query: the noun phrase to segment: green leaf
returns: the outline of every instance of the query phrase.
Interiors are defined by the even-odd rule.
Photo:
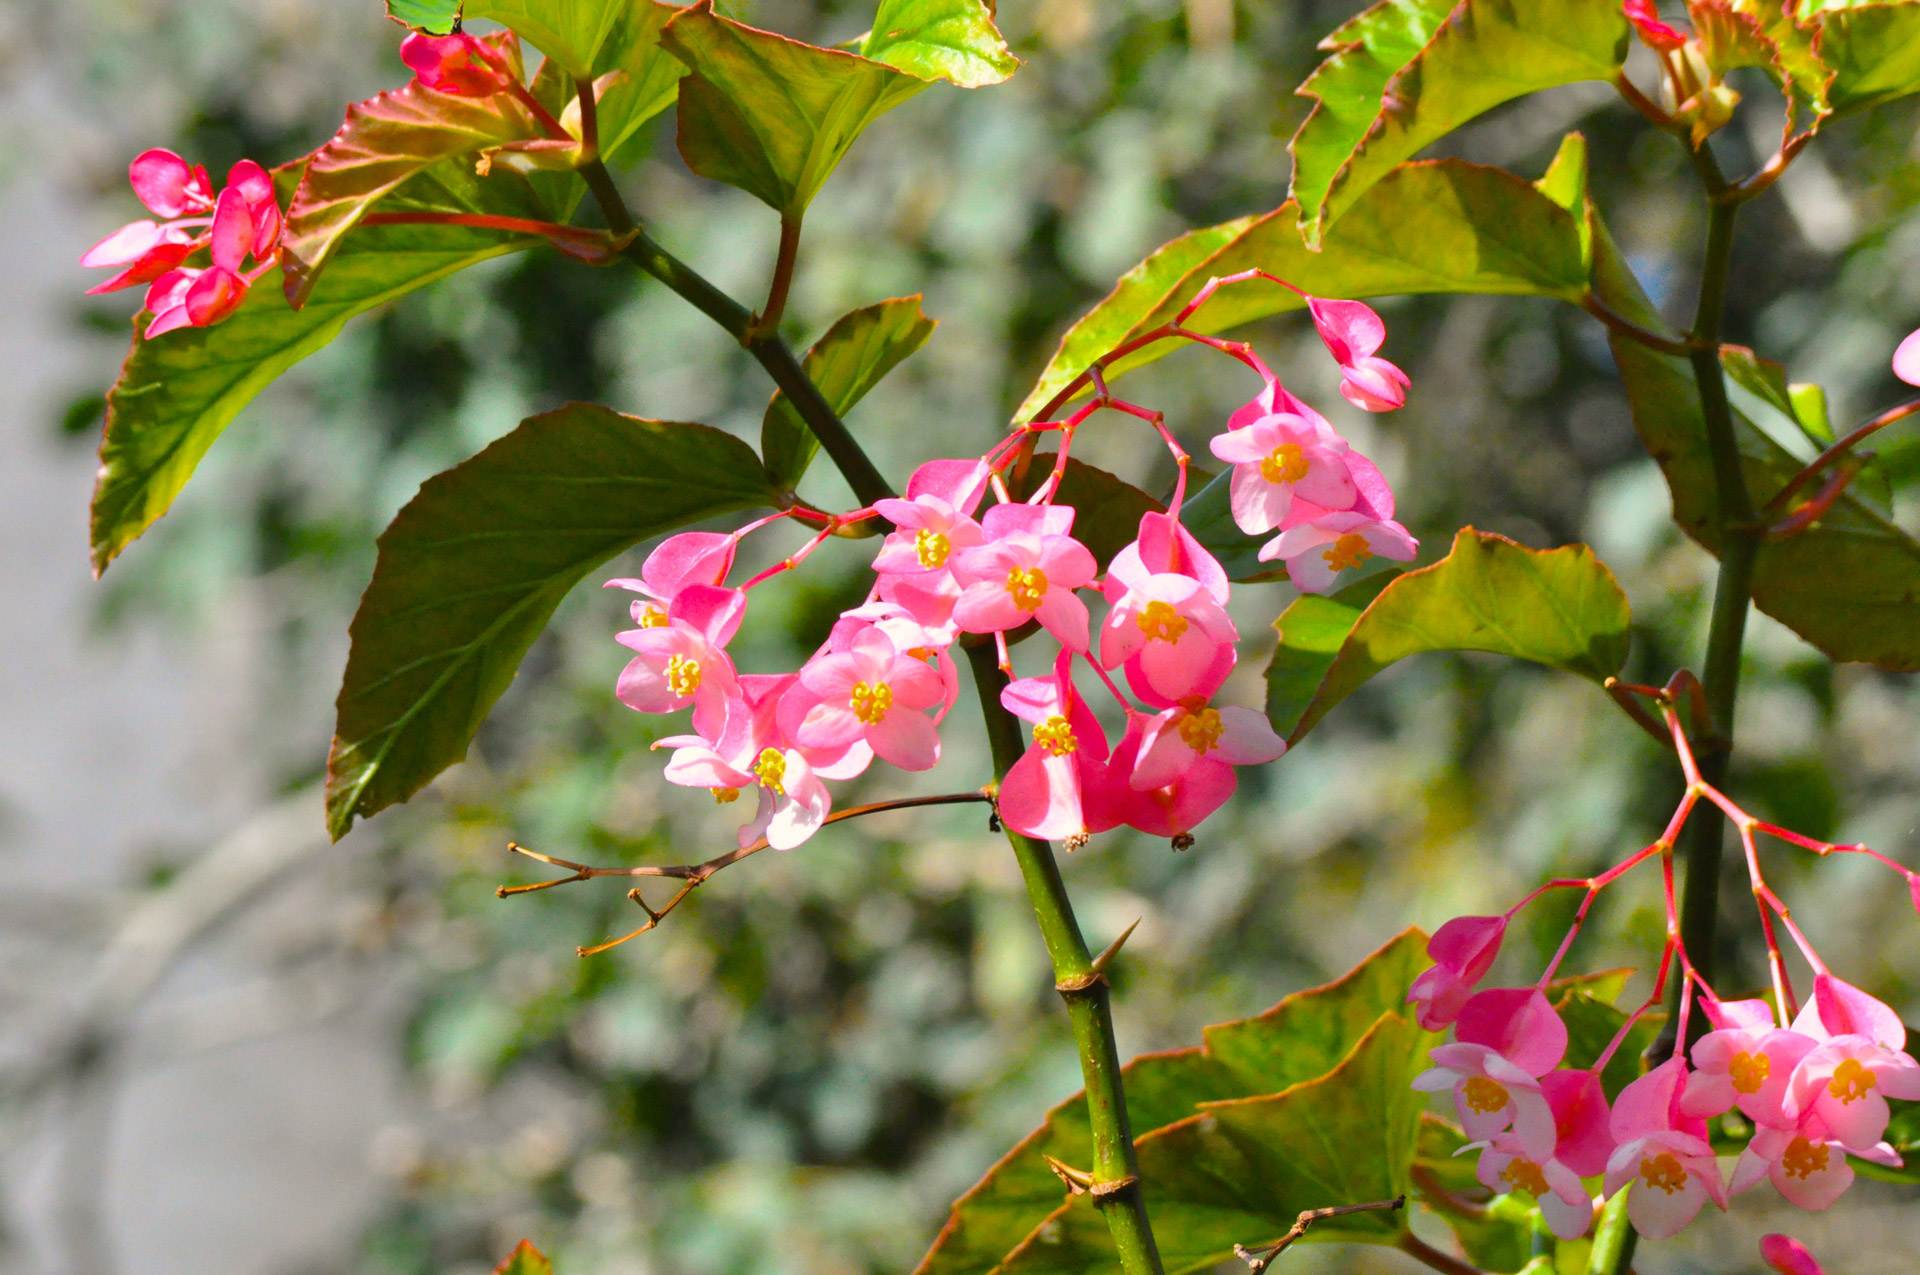
[[[1834,442],[1823,388],[1813,384],[1788,384],[1784,365],[1761,357],[1745,346],[1723,345],[1720,358],[1727,378],[1792,422],[1809,439],[1822,448]],[[1860,464],[1849,489],[1883,517],[1891,512],[1892,489],[1884,469],[1869,459]]]
[[[1302,595],[1290,604],[1274,624],[1279,640],[1267,671],[1267,712],[1277,732],[1290,732],[1310,705],[1365,610],[1399,573],[1385,572],[1349,585],[1329,595]]]
[[[1589,1070],[1626,1021],[1627,1013],[1586,991],[1573,990],[1553,1002],[1568,1030],[1569,1045],[1563,1066],[1573,1069]],[[1642,1057],[1665,1023],[1665,1013],[1649,1013],[1638,1020],[1601,1074],[1602,1086],[1610,1102],[1643,1072]]]
[[[314,154],[289,204],[282,246],[286,296],[297,308],[307,302],[323,268],[350,232],[379,200],[428,167],[492,147],[543,136],[540,128],[522,102],[504,93],[481,99],[458,97],[426,89],[416,81],[348,107],[345,123],[329,142]]]
[[[405,26],[437,35],[444,35],[451,32],[460,15],[461,7],[460,0],[387,0],[386,7],[389,17]]]
[[[1536,1207],[1531,1197],[1519,1194],[1503,1194],[1486,1201],[1484,1215],[1471,1218],[1442,1213],[1443,1218],[1459,1240],[1468,1259],[1479,1270],[1496,1274],[1538,1272],[1542,1275],[1551,1275],[1551,1264],[1544,1268],[1530,1266]],[[1471,1166],[1474,1157],[1470,1154],[1462,1159]]]
[[[685,66],[665,49],[661,37],[665,24],[681,10],[675,5],[643,0],[619,6],[619,18],[604,42],[594,70],[595,77],[616,76],[610,84],[604,84],[597,102],[601,154],[613,163],[624,159],[624,147],[645,123],[676,103],[679,81],[686,73]]]
[[[466,0],[465,17],[499,21],[577,77],[586,79],[606,68],[596,69],[596,62],[615,25],[634,0]]]
[[[332,341],[351,318],[484,259],[527,248],[538,239],[454,226],[421,225],[365,227],[343,243],[326,278],[303,309],[293,310],[276,288],[256,285],[235,315],[213,327],[178,329],[150,341],[137,336],[109,400],[108,418],[92,510],[92,558],[96,574],[168,509],[208,449],[245,405],[288,368]],[[382,206],[395,210],[481,211],[530,219],[545,213],[523,177],[502,170],[483,180],[459,160],[419,174]],[[297,167],[275,173],[282,194],[300,177]]]
[[[1270,1094],[1201,1104],[1198,1114],[1137,1138],[1140,1174],[1148,1189],[1156,1239],[1168,1275],[1201,1270],[1234,1257],[1234,1245],[1271,1244],[1287,1231],[1302,1211],[1340,1204],[1388,1200],[1406,1192],[1426,1098],[1411,1089],[1411,1081],[1427,1064],[1427,1052],[1440,1038],[1394,1012],[1380,1016],[1350,1054],[1328,1073]],[[1005,1260],[1005,1275],[1089,1275],[1118,1268],[1108,1228],[1087,1193],[1060,1206]],[[1316,1224],[1304,1240],[1394,1244],[1407,1227],[1403,1210],[1353,1213]]]
[[[1835,441],[1826,395],[1823,387],[1813,383],[1791,383],[1787,387],[1793,417],[1814,441],[1824,447]]]
[[[979,0],[881,0],[873,28],[860,48],[861,54],[924,80],[942,79],[964,88],[978,88],[1002,82],[1013,74],[1020,62],[1009,51],[994,22],[990,8]]]
[[[1281,678],[1269,684],[1269,713],[1293,742],[1305,735],[1331,708],[1384,668],[1407,656],[1435,650],[1477,650],[1513,656],[1577,674],[1599,683],[1618,672],[1627,653],[1630,617],[1627,600],[1611,573],[1584,544],[1539,551],[1470,527],[1460,530],[1448,556],[1434,565],[1399,575],[1361,612],[1296,721],[1284,721],[1298,703],[1301,657],[1291,652],[1280,658]],[[1308,613],[1337,626],[1339,615],[1324,606]],[[1308,626],[1311,640],[1323,646],[1331,637]],[[1291,606],[1276,624],[1284,635],[1294,610]]]
[[[574,404],[533,418],[465,462],[429,480],[381,536],[373,578],[350,628],[351,644],[329,764],[328,821],[336,840],[359,817],[404,800],[446,767],[462,760],[473,736],[563,597],[588,571],[643,540],[705,518],[773,503],[775,496],[752,449],[732,436],[705,426],[635,419],[598,406]]]
[[[689,167],[699,175],[747,190],[790,220],[798,218],[861,132],[879,116],[925,88],[928,82],[862,56],[812,46],[715,15],[710,0],[704,0],[672,18],[662,34],[666,47],[692,70],[679,88],[678,146]]]
[[[1891,671],[1920,671],[1920,543],[1848,492],[1842,494],[1824,516],[1797,536],[1762,543],[1755,566],[1752,598],[1757,606],[1835,660],[1870,663]],[[1609,338],[1642,442],[1659,463],[1672,494],[1674,519],[1692,539],[1717,556],[1718,499],[1709,447],[1690,364],[1619,336]],[[1736,412],[1736,432],[1752,504],[1760,508],[1803,466],[1799,460]],[[1630,274],[1603,228],[1596,228],[1595,291],[1617,312],[1662,334],[1668,329]]]
[[[1836,113],[1862,110],[1920,91],[1920,2],[1861,5],[1819,14],[1819,54],[1834,71],[1828,92]]]
[[[1258,1017],[1206,1028],[1204,1046],[1136,1058],[1122,1070],[1130,1122],[1137,1137],[1194,1115],[1204,1102],[1273,1093],[1330,1072],[1382,1017],[1402,1008],[1410,982],[1430,963],[1424,955],[1426,935],[1411,928],[1388,943],[1335,983],[1297,993]],[[1061,1204],[1063,1187],[1047,1166],[1046,1156],[1077,1167],[1091,1163],[1092,1144],[1083,1095],[1077,1094],[1052,1110],[1041,1128],[1020,1143],[954,1206],[953,1214],[914,1275],[974,1275],[994,1269],[1005,1255],[1045,1223]]]
[[[1597,0],[1466,0],[1453,7],[1436,0],[1383,0],[1334,32],[1321,45],[1336,52],[1298,91],[1317,102],[1290,144],[1296,166],[1291,193],[1301,206],[1301,231],[1313,243],[1387,173],[1426,147],[1492,107],[1536,91],[1582,81],[1611,79],[1627,53],[1629,27],[1618,6]]]
[[[496,1275],[553,1275],[553,1265],[529,1240],[523,1239],[506,1259],[496,1267]]]
[[[1073,534],[1093,555],[1103,571],[1113,557],[1137,537],[1141,517],[1148,512],[1165,512],[1161,502],[1109,472],[1070,457],[1055,499],[1076,510]],[[1035,453],[1025,474],[1007,484],[1015,500],[1024,500],[1043,485],[1056,463],[1057,453]]]
[[[803,369],[836,414],[843,416],[898,364],[925,345],[938,323],[923,314],[919,293],[909,297],[891,299],[852,311],[837,320],[806,354]],[[817,440],[783,392],[776,391],[762,421],[762,453],[770,479],[781,490],[793,491],[820,448]]]
[[[1212,279],[1258,267],[1319,296],[1354,298],[1423,293],[1467,293],[1550,296],[1577,303],[1585,294],[1588,274],[1582,222],[1534,185],[1501,170],[1452,160],[1406,164],[1371,188],[1325,236],[1320,252],[1307,250],[1298,231],[1298,206],[1291,201],[1266,216],[1191,233],[1162,248],[1070,331],[1016,416],[1027,420],[1102,353],[1167,322]],[[1256,278],[1220,289],[1188,324],[1209,334],[1305,306],[1298,294]],[[1153,361],[1179,348],[1176,342],[1157,342],[1111,365],[1109,377]],[[1197,251],[1216,237],[1226,241],[1204,258]]]

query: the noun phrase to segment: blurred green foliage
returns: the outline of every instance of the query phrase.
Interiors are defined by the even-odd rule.
[[[506,839],[593,862],[694,861],[732,844],[725,814],[661,782],[652,725],[612,699],[623,601],[583,588],[537,645],[464,766],[375,825],[388,949],[415,997],[405,1048],[422,1097],[418,1122],[390,1147],[391,1206],[368,1234],[361,1269],[387,1275],[478,1269],[529,1234],[567,1274],[900,1271],[916,1262],[955,1196],[1079,1079],[1012,861],[975,811],[888,816],[722,873],[656,932],[587,962],[572,950],[644,920],[610,882],[497,901],[495,884],[532,878],[502,852]],[[1147,252],[1175,234],[1280,203],[1314,41],[1359,7],[1350,0],[1235,5],[1229,0],[1005,0],[999,20],[1026,66],[1008,84],[969,95],[938,87],[891,114],[864,138],[814,204],[786,326],[802,346],[851,307],[921,290],[940,331],[850,416],[886,471],[993,439],[1071,321]],[[1116,1017],[1127,1052],[1189,1044],[1203,1024],[1250,1014],[1349,965],[1401,927],[1506,902],[1542,874],[1588,872],[1654,836],[1678,785],[1658,751],[1585,682],[1494,657],[1422,655],[1362,687],[1283,763],[1254,775],[1187,855],[1140,837],[1104,836],[1065,864],[1092,941],[1145,917],[1116,973]],[[646,416],[705,421],[755,440],[770,386],[725,337],[673,297],[635,277],[535,254],[481,267],[359,324],[242,414],[196,486],[104,586],[104,620],[198,631],[227,590],[252,588],[282,635],[257,733],[289,785],[319,772],[350,611],[371,570],[373,537],[420,482],[538,411],[581,397]],[[1621,579],[1636,614],[1629,675],[1652,681],[1699,657],[1712,564],[1673,530],[1659,473],[1636,444],[1600,327],[1551,302],[1471,298],[1388,304],[1389,355],[1414,374],[1409,408],[1383,420],[1346,414],[1299,318],[1252,332],[1268,360],[1380,462],[1400,493],[1403,519],[1437,552],[1467,523],[1540,547],[1587,539]],[[1886,354],[1920,316],[1920,176],[1910,102],[1837,125],[1742,222],[1728,334],[1826,387],[1839,429],[1897,398]],[[392,30],[371,0],[288,26],[220,2],[166,32],[95,0],[96,27],[64,32],[85,84],[115,92],[134,56],[176,52],[177,115],[143,119],[141,137],[221,169],[243,153],[278,162],[326,137],[342,100],[399,80]],[[1733,791],[1766,818],[1909,856],[1920,809],[1920,703],[1908,679],[1828,663],[1775,623],[1754,621]],[[1569,127],[1587,132],[1602,210],[1663,309],[1683,315],[1703,216],[1676,148],[1591,85],[1501,109],[1447,140],[1445,152],[1538,175]],[[1920,991],[1920,925],[1866,863],[1780,859],[1777,882],[1832,961],[1912,1014]],[[757,297],[772,256],[776,219],[746,196],[693,179],[673,152],[670,115],[622,183],[660,240],[740,297]],[[859,588],[860,548],[832,545],[759,604],[738,649],[746,666],[792,661]],[[1251,389],[1193,351],[1130,377],[1132,396],[1162,408],[1192,450]],[[1642,963],[1658,950],[1659,916],[1650,879],[1603,900],[1573,959],[1587,969]],[[766,0],[734,14],[824,44],[865,30],[863,4]],[[1141,432],[1084,433],[1075,455],[1161,490],[1172,473]],[[1727,891],[1726,959],[1757,987],[1764,978],[1743,891]],[[1900,522],[1913,529],[1920,452],[1908,436],[1884,448]],[[924,790],[976,783],[985,752],[957,714],[946,763]],[[1778,132],[1759,107],[1715,141],[1745,169]],[[1532,948],[1544,956],[1575,900],[1557,894],[1528,914]],[[1241,630],[1257,633],[1289,595],[1268,585],[1242,590]],[[814,466],[803,493],[828,506],[848,498],[826,466]],[[121,206],[117,150],[102,150],[96,185]],[[78,400],[49,431],[83,434],[93,403]],[[1261,652],[1234,684],[1256,703]]]

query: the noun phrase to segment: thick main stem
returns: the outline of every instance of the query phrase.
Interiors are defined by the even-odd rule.
[[[1052,847],[1007,829],[1006,833],[1022,872],[1062,998],[1066,1002],[1082,1070],[1094,1147],[1091,1189],[1111,1231],[1123,1270],[1129,1275],[1161,1275],[1162,1267],[1144,1202],[1120,1074],[1121,1066],[1112,1022],[1107,981],[1095,966],[1075,919]],[[1018,723],[999,701],[1008,678],[997,665],[994,646],[985,642],[967,650],[983,712],[996,777],[1002,779],[1024,750]]]

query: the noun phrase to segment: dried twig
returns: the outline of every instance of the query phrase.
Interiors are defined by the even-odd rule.
[[[1288,1232],[1272,1245],[1257,1249],[1250,1249],[1237,1243],[1234,1247],[1235,1255],[1248,1264],[1250,1275],[1263,1275],[1267,1268],[1280,1253],[1302,1237],[1315,1222],[1338,1216],[1370,1211],[1395,1211],[1405,1206],[1406,1196],[1401,1196],[1388,1200],[1329,1207],[1301,1212]]]

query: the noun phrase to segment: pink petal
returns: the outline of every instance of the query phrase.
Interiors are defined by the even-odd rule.
[[[931,461],[920,466],[909,479],[906,494],[910,500],[923,495],[937,496],[958,512],[971,514],[983,497],[988,481],[988,468],[983,461],[948,459]]]
[[[1034,535],[1070,535],[1075,513],[1073,507],[1065,505],[1038,506],[1016,503],[996,505],[987,510],[980,520],[984,531],[991,540],[1015,534]]]
[[[79,264],[87,269],[123,265],[137,261],[162,242],[162,232],[160,226],[152,220],[140,220],[125,225],[97,243],[82,256]]]
[[[1637,1182],[1631,1187],[1628,1202],[1629,1219],[1643,1238],[1656,1240],[1670,1238],[1691,1223],[1708,1201],[1708,1192],[1695,1174],[1689,1173],[1684,1186],[1671,1194],[1661,1190],[1647,1188],[1643,1182]]]
[[[1906,1029],[1900,1017],[1887,1005],[1857,988],[1830,974],[1821,973],[1814,980],[1814,1000],[1821,1023],[1831,1035],[1858,1034],[1896,1051],[1905,1049]]]
[[[1784,1199],[1803,1209],[1820,1212],[1835,1203],[1852,1185],[1855,1175],[1841,1148],[1829,1145],[1826,1168],[1805,1173],[1787,1172],[1783,1163],[1775,1162],[1770,1175],[1775,1186]]]
[[[896,708],[866,730],[866,738],[878,756],[901,769],[915,771],[928,769],[939,761],[940,743],[937,731],[930,720],[919,712],[901,710]]]
[[[1340,455],[1327,452],[1308,453],[1308,472],[1294,487],[1299,496],[1329,510],[1344,510],[1352,507],[1359,499],[1359,490],[1350,468],[1350,459],[1355,453]]]
[[[731,535],[712,532],[687,532],[668,537],[649,554],[642,567],[641,579],[655,596],[669,601],[683,588],[690,584],[720,585],[731,567],[737,540]]]
[[[1245,708],[1229,706],[1218,710],[1224,728],[1216,750],[1219,760],[1236,765],[1251,765],[1262,764],[1278,759],[1286,750],[1286,744],[1275,732],[1265,715]]]
[[[1552,1071],[1541,1079],[1541,1092],[1554,1116],[1556,1128],[1555,1158],[1580,1178],[1602,1175],[1615,1145],[1609,1130],[1610,1112],[1599,1077],[1590,1070]]]
[[[1275,440],[1276,431],[1266,417],[1243,428],[1230,430],[1211,439],[1208,446],[1215,457],[1230,464],[1256,464],[1270,454],[1277,444]]]
[[[179,304],[157,313],[143,334],[144,339],[150,340],[162,334],[179,328],[192,326],[192,321],[184,304]]]
[[[919,660],[900,655],[894,659],[883,678],[891,688],[895,707],[917,712],[933,707],[943,699],[945,690],[941,677],[930,667]]]
[[[1197,760],[1184,777],[1173,785],[1169,793],[1171,800],[1164,805],[1164,815],[1170,836],[1190,832],[1231,798],[1238,784],[1234,768],[1204,756]],[[1139,794],[1144,800],[1156,800],[1160,793]]]
[[[1461,916],[1449,920],[1436,930],[1427,946],[1427,954],[1436,964],[1452,968],[1467,983],[1477,982],[1490,969],[1503,941],[1507,923],[1502,916]]]
[[[966,632],[989,633],[1018,627],[1031,617],[1016,606],[1001,581],[982,581],[968,586],[954,606],[953,617],[959,628]]]
[[[1172,710],[1153,719],[1146,727],[1140,743],[1138,758],[1129,777],[1130,785],[1137,793],[1162,788],[1180,779],[1199,759],[1199,754],[1187,744],[1173,724],[1174,719],[1182,710]]]
[[[791,849],[805,842],[820,828],[830,810],[830,798],[823,784],[814,776],[799,753],[788,749],[786,786],[789,796],[777,806],[767,826],[765,835],[771,847],[778,850]]]
[[[1079,542],[1065,535],[1049,535],[1042,538],[1037,564],[1045,573],[1054,589],[1069,590],[1085,587],[1098,573],[1098,565],[1091,552]]]
[[[1568,1042],[1567,1027],[1538,988],[1495,988],[1475,994],[1463,1008],[1455,1033],[1459,1041],[1490,1047],[1527,1074],[1536,1077],[1546,1074],[1563,1058]]]
[[[1724,1030],[1740,1028],[1769,1030],[1775,1026],[1774,1012],[1770,1003],[1761,999],[1726,1001],[1702,998],[1701,1007],[1715,1027]],[[1694,1048],[1697,1062],[1699,1047],[1708,1039],[1704,1037]]]
[[[737,631],[747,608],[747,595],[740,589],[701,584],[685,586],[673,599],[668,609],[669,620],[684,621],[716,648],[724,648]]]
[[[1001,702],[1008,711],[1025,721],[1038,724],[1061,712],[1059,682],[1054,676],[1014,680],[1001,691]]]
[[[216,270],[236,273],[252,248],[254,225],[251,211],[241,193],[230,188],[222,193],[216,205],[209,243],[212,261]]]
[[[823,698],[845,704],[854,685],[866,680],[864,662],[850,652],[820,657],[811,661],[800,670],[800,684]]]
[[[1783,1234],[1768,1234],[1760,1242],[1761,1258],[1782,1275],[1823,1275],[1822,1268],[1809,1251],[1796,1240]]]
[[[1293,505],[1295,493],[1293,485],[1269,483],[1256,465],[1244,465],[1234,468],[1229,487],[1230,508],[1236,524],[1242,531],[1250,535],[1260,535],[1280,527]]]
[[[1347,364],[1375,353],[1385,340],[1386,325],[1371,307],[1357,300],[1310,298],[1308,304],[1309,311],[1321,339],[1338,363]]]
[[[1408,378],[1394,365],[1382,359],[1368,358],[1343,369],[1343,382],[1340,388],[1341,395],[1355,406],[1370,412],[1387,412],[1404,406]]]
[[[1048,840],[1060,840],[1086,831],[1078,773],[1068,758],[1056,757],[1037,747],[1028,749],[1009,770],[1001,786],[997,808],[1007,827],[1023,835]]]
[[[1090,645],[1090,617],[1086,606],[1076,595],[1064,588],[1050,586],[1033,616],[1065,647],[1074,652],[1086,652]]]
[[[151,149],[134,158],[129,167],[130,182],[136,194],[147,207],[163,219],[172,219],[205,210],[211,202],[211,193],[203,176],[173,152],[162,149]]]
[[[1377,520],[1386,521],[1395,515],[1395,499],[1390,486],[1374,464],[1359,452],[1349,452],[1346,458],[1349,473],[1355,484],[1357,493],[1353,508]]]

